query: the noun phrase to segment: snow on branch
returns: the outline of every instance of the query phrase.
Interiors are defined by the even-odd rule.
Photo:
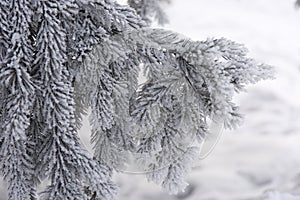
[[[223,119],[226,128],[235,128],[241,123],[242,117],[238,107],[232,101],[233,95],[238,92],[243,91],[246,85],[255,83],[272,77],[274,73],[273,68],[267,65],[261,64],[247,57],[247,51],[244,46],[225,39],[209,39],[205,41],[193,41],[173,32],[159,29],[143,28],[145,29],[127,31],[111,36],[109,40],[96,46],[86,59],[84,66],[78,76],[78,84],[85,86],[80,90],[89,91],[86,97],[88,104],[92,107],[91,123],[96,131],[93,135],[93,139],[95,146],[95,153],[100,160],[117,170],[124,157],[123,153],[139,153],[138,158],[144,167],[145,172],[151,171],[149,179],[160,184],[172,193],[178,192],[184,184],[182,172],[176,170],[171,166],[189,152],[195,138],[199,138],[199,143],[208,133],[208,119],[213,120],[214,118]],[[147,79],[143,86],[137,87],[136,82],[138,66],[143,66]],[[120,114],[118,105],[124,105],[125,113]],[[108,153],[102,153],[111,148],[112,158],[107,157]],[[183,168],[189,169],[188,162],[180,163]],[[178,177],[171,182],[166,177]],[[120,151],[122,156],[118,157],[117,147]],[[131,144],[133,140],[136,144],[133,149]],[[129,90],[130,86],[135,89]]]

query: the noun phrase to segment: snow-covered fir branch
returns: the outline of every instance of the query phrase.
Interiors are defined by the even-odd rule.
[[[160,5],[169,1],[129,1],[130,6],[123,6],[109,0],[10,0],[2,0],[0,4],[0,65],[0,101],[1,105],[0,154],[1,174],[8,183],[9,200],[33,199],[37,198],[36,186],[44,179],[50,180],[50,184],[41,194],[40,199],[114,199],[117,190],[116,186],[111,180],[111,172],[120,170],[126,164],[128,156],[133,154],[147,174],[148,179],[160,185],[171,193],[175,193],[183,189],[187,184],[184,179],[197,155],[197,144],[193,141],[201,142],[208,134],[208,119],[222,119],[227,128],[234,128],[240,124],[241,118],[238,107],[231,100],[235,93],[243,90],[246,85],[272,77],[273,72],[272,68],[247,57],[247,51],[243,46],[225,39],[209,39],[205,41],[193,41],[171,31],[150,28],[146,25],[154,18],[161,23],[166,20]],[[81,146],[78,134],[82,119],[89,111],[94,151],[93,157]],[[138,86],[138,78],[142,69],[147,79],[143,85]]]
[[[30,22],[30,18],[33,12],[29,2],[23,1],[3,1],[1,4],[3,11],[4,18],[1,19],[1,40],[0,44],[4,45],[1,49],[1,70],[0,74],[1,90],[1,114],[0,159],[1,173],[8,183],[8,195],[9,199],[20,199],[32,196],[31,192],[34,187],[31,180],[34,174],[34,163],[28,152],[28,146],[30,142],[27,140],[26,131],[30,124],[30,117],[32,105],[32,99],[35,95],[35,86],[31,79],[29,72],[31,65],[33,52],[29,38],[30,34],[29,30]]]

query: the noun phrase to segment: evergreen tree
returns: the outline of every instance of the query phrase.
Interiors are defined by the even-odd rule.
[[[233,94],[240,91],[248,84],[272,77],[272,68],[246,57],[247,51],[243,46],[225,39],[211,39],[204,41],[193,41],[171,31],[148,28],[153,19],[161,23],[167,22],[161,6],[168,0],[128,0],[129,7],[107,0],[1,0],[0,5],[0,93],[1,108],[0,113],[0,156],[1,174],[8,183],[9,200],[37,199],[36,186],[44,179],[50,180],[50,185],[40,194],[40,199],[114,199],[118,187],[111,181],[112,171],[118,171],[126,164],[128,156],[133,154],[146,172],[149,180],[157,183],[171,193],[175,193],[181,190],[187,185],[184,178],[190,169],[198,151],[195,139],[200,143],[208,134],[208,119],[222,121],[227,128],[235,128],[241,122],[241,115],[238,108],[232,101]],[[94,146],[94,154],[93,158],[81,145],[77,132],[81,125],[81,120],[90,108],[90,123],[92,127],[92,142]],[[143,85],[138,86],[138,77],[142,69],[147,79]]]

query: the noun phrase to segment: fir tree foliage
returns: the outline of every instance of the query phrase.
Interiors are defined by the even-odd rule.
[[[205,41],[192,41],[178,34],[164,30],[146,29],[129,33],[128,42],[133,40],[148,47],[151,51],[142,51],[143,57],[152,58],[151,62],[145,63],[145,73],[148,78],[146,82],[137,92],[130,114],[137,125],[138,136],[141,140],[136,151],[141,154],[140,159],[147,172],[148,179],[160,184],[170,192],[175,193],[181,190],[188,183],[184,183],[184,176],[190,167],[195,155],[195,137],[200,143],[208,133],[208,119],[222,119],[226,128],[234,128],[240,124],[242,118],[238,108],[232,101],[233,93],[242,91],[247,84],[254,83],[260,80],[273,77],[272,67],[258,63],[246,57],[247,50],[241,45],[225,39],[209,39]]]
[[[32,14],[32,9],[28,1],[20,1],[3,1],[1,6],[3,10],[4,19],[1,19],[1,30],[2,42],[0,42],[3,47],[1,47],[1,72],[0,76],[2,97],[1,123],[1,139],[0,158],[1,172],[5,179],[9,183],[8,190],[9,199],[23,199],[24,196],[31,197],[31,181],[34,170],[34,166],[32,158],[28,155],[26,131],[30,123],[30,118],[32,103],[31,99],[35,96],[35,87],[28,72],[33,54],[29,38],[30,34],[29,29],[30,18]]]
[[[73,14],[68,12],[76,9],[74,2],[70,1],[65,1],[58,5],[56,1],[41,1],[37,6],[37,13],[40,17],[36,20],[39,25],[36,37],[36,57],[33,63],[35,73],[33,77],[38,87],[37,92],[37,96],[40,100],[43,111],[40,115],[42,119],[42,123],[46,125],[43,129],[43,143],[38,151],[39,155],[37,163],[37,170],[40,176],[51,177],[51,184],[44,192],[41,199],[62,199],[71,197],[75,199],[86,199],[83,195],[83,180],[96,191],[110,190],[112,186],[104,184],[107,178],[105,174],[89,156],[86,152],[81,149],[75,125],[74,106],[72,80],[72,76],[68,69],[67,43],[66,32],[64,29],[64,19],[67,19]],[[102,194],[106,198],[108,194]]]
[[[222,119],[227,128],[234,128],[240,124],[242,118],[238,108],[232,101],[233,94],[243,90],[245,86],[271,77],[273,73],[272,68],[247,57],[247,51],[243,46],[225,39],[209,39],[205,41],[193,41],[177,33],[160,29],[154,29],[147,27],[153,19],[162,24],[166,19],[161,6],[166,0],[155,1],[133,0],[127,1],[130,6],[124,6],[109,0],[9,0],[1,0],[0,5],[0,93],[1,108],[0,113],[0,156],[1,174],[8,183],[9,200],[37,199],[36,186],[44,179],[50,180],[50,184],[41,192],[40,199],[114,199],[118,187],[111,181],[112,171],[120,171],[127,163],[129,156],[133,155],[146,173],[148,180],[157,183],[171,193],[176,193],[184,188],[187,184],[184,180],[198,154],[197,141],[201,142],[208,134],[208,120]],[[94,146],[93,158],[82,146],[77,132],[81,126],[82,118],[90,112],[89,120],[92,130],[91,141]],[[138,85],[138,78],[141,71],[145,74],[146,80],[142,85]]]

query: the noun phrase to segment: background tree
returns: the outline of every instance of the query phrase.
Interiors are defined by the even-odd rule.
[[[198,153],[194,141],[196,137],[200,143],[207,134],[208,119],[222,119],[227,128],[234,128],[241,122],[241,116],[237,107],[232,101],[233,94],[242,90],[246,85],[272,76],[272,68],[246,57],[247,51],[243,46],[224,39],[214,39],[196,42],[170,31],[149,28],[145,22],[149,23],[153,17],[160,22],[166,22],[160,6],[161,1],[128,1],[133,8],[120,5],[109,0],[99,1],[70,0],[66,1],[50,0],[3,0],[1,4],[0,61],[1,115],[0,155],[1,173],[8,183],[9,199],[36,199],[36,187],[40,180],[49,179],[52,183],[42,192],[41,199],[113,199],[117,189],[110,179],[112,171],[119,171],[120,167],[126,163],[126,157],[133,153],[147,172],[148,179],[161,185],[171,193],[175,193],[187,186],[184,179]],[[92,128],[92,142],[94,146],[94,159],[81,146],[77,133],[82,117],[89,108],[91,110],[90,121]],[[138,78],[141,67],[148,80],[141,86],[138,86]]]

